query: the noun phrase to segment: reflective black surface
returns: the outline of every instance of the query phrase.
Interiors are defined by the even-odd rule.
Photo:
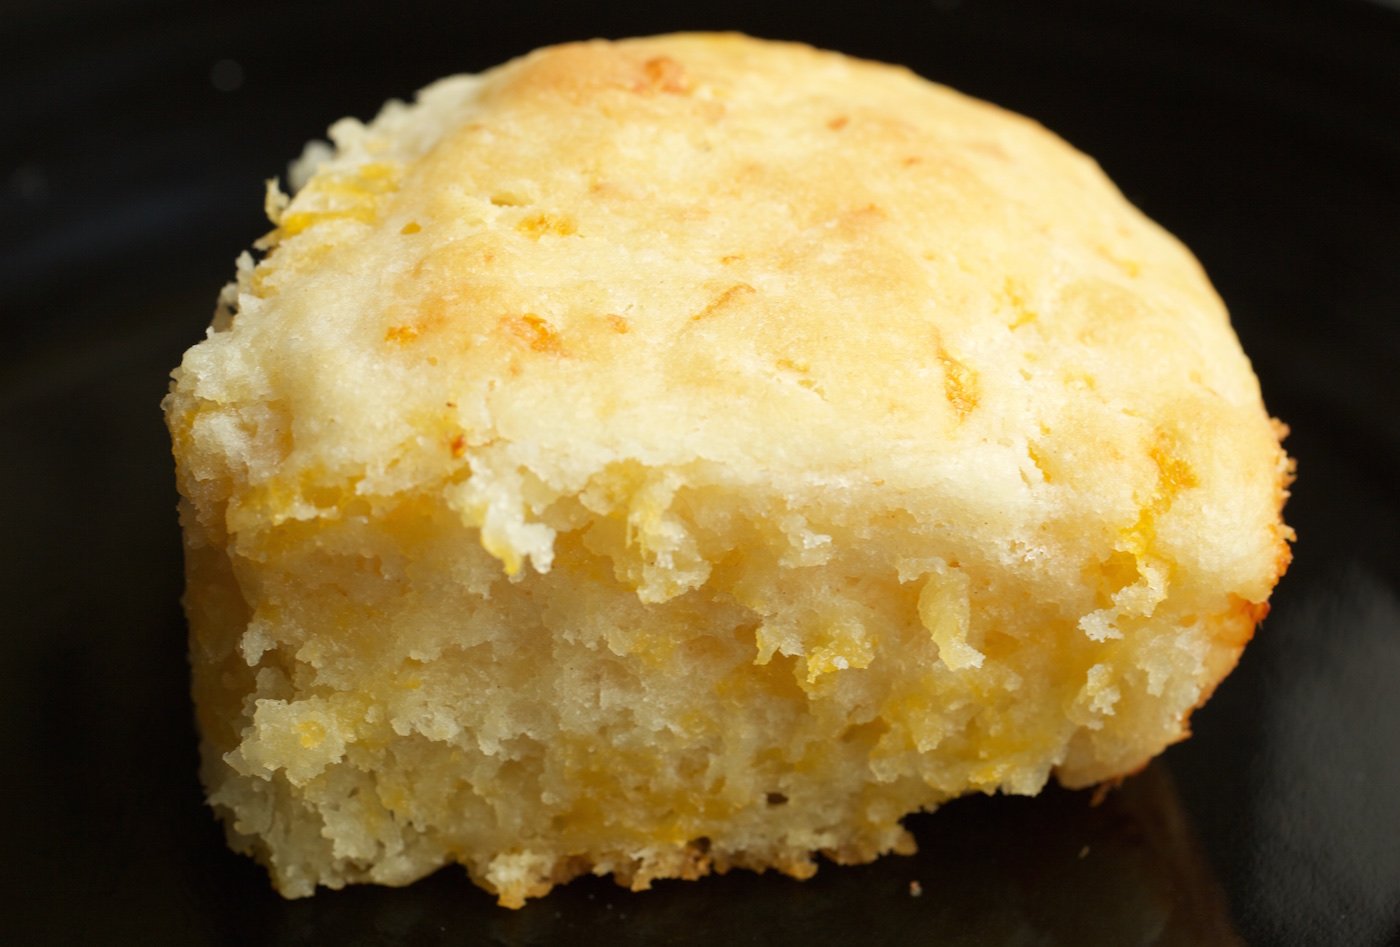
[[[503,943],[1389,944],[1400,940],[1400,388],[1400,12],[1392,2],[1077,3],[1072,10],[1009,0],[777,8],[716,1],[679,15],[657,4],[560,6],[526,3],[207,3],[9,0],[0,9],[0,530],[5,550],[0,640],[0,754],[5,823],[0,939],[7,943],[280,944]],[[1052,790],[1035,799],[971,798],[910,821],[922,852],[854,869],[828,865],[808,883],[743,873],[631,895],[597,878],[580,881],[518,912],[501,911],[452,868],[405,890],[359,888],[289,903],[272,894],[260,869],[227,851],[199,793],[186,680],[173,478],[157,405],[180,351],[198,338],[234,256],[260,231],[261,182],[341,114],[361,115],[446,73],[478,69],[548,41],[679,28],[739,28],[906,63],[931,77],[1034,116],[1098,158],[1132,199],[1196,250],[1230,306],[1274,412],[1291,424],[1300,477],[1288,514],[1300,535],[1294,566],[1240,667],[1193,722],[1197,734],[1094,808],[1088,795]]]

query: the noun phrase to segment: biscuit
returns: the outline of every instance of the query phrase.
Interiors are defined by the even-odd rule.
[[[363,881],[402,885],[455,861],[507,907],[588,871],[633,887],[740,867],[810,876],[818,853],[845,864],[912,849],[900,818],[969,792],[1036,794],[1052,776],[1075,788],[1128,775],[1187,733],[1188,717],[1236,663],[1288,561],[1290,532],[1279,517],[1292,470],[1221,302],[1189,252],[1125,201],[1094,163],[1034,123],[889,66],[737,35],[678,35],[545,48],[481,75],[447,78],[364,124],[344,119],[298,165],[292,198],[269,186],[273,231],[241,262],[205,340],[186,353],[164,405],[177,466],[203,782],[234,846],[259,858],[287,897]]]

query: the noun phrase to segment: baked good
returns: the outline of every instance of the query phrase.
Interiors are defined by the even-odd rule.
[[[900,817],[968,792],[1036,793],[1052,775],[1077,788],[1129,774],[1187,732],[1187,718],[1238,660],[1289,557],[1280,513],[1291,470],[1222,305],[1191,254],[1127,203],[1092,162],[1037,125],[889,66],[737,35],[678,35],[545,48],[482,75],[448,78],[364,125],[345,119],[300,163],[291,199],[271,185],[262,260],[244,255],[206,339],[186,354],[165,404],[181,490],[195,699],[203,741],[203,779],[235,847],[256,855],[288,897],[357,881],[404,884],[453,861],[510,907],[580,872],[610,873],[630,887],[739,866],[809,876],[817,853],[848,863],[911,847]]]

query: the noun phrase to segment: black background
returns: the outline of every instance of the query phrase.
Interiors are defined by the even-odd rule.
[[[1023,0],[826,5],[708,2],[681,13],[657,3],[412,2],[177,3],[166,0],[8,0],[0,5],[0,571],[0,790],[6,803],[0,936],[6,943],[201,944],[507,943],[1378,944],[1400,942],[1400,442],[1400,2],[1038,2]],[[1300,534],[1295,563],[1239,669],[1193,722],[1197,733],[1095,808],[1087,795],[1050,790],[1037,799],[971,798],[910,820],[922,853],[855,869],[827,866],[809,883],[741,873],[632,896],[599,879],[583,879],[516,913],[501,910],[452,868],[405,890],[360,888],[284,903],[254,865],[228,852],[200,796],[186,680],[173,478],[158,402],[182,350],[199,338],[235,255],[262,231],[261,185],[338,116],[370,117],[380,104],[452,72],[475,71],[550,41],[684,28],[732,28],[904,63],[929,77],[1035,117],[1098,159],[1131,199],[1194,248],[1227,301],[1273,412],[1291,424],[1300,478],[1287,515]]]

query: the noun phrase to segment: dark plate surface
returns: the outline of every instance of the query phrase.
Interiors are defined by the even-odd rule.
[[[1380,944],[1400,941],[1400,495],[1400,3],[1086,2],[1067,10],[1028,0],[789,6],[714,1],[679,15],[658,4],[556,6],[528,2],[178,3],[167,0],[11,0],[0,7],[0,525],[5,552],[0,647],[0,754],[6,826],[1,937],[6,943],[279,944],[501,943]],[[365,887],[284,903],[256,866],[227,851],[195,781],[195,745],[186,687],[179,545],[169,451],[157,405],[182,350],[198,339],[235,255],[262,231],[261,184],[339,115],[370,116],[379,104],[451,72],[474,71],[548,41],[682,28],[736,28],[893,61],[1036,118],[1100,160],[1129,197],[1195,249],[1227,301],[1273,412],[1291,424],[1300,478],[1287,515],[1300,534],[1295,563],[1239,668],[1194,720],[1195,734],[1095,808],[1087,795],[1051,789],[1038,798],[971,798],[910,820],[922,852],[854,869],[828,865],[809,883],[743,873],[636,894],[587,878],[513,913],[498,909],[455,868],[400,891]]]

